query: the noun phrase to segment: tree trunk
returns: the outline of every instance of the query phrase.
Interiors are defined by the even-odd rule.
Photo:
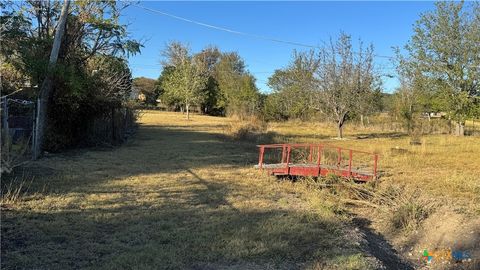
[[[187,103],[186,108],[187,120],[191,119],[189,117],[189,106]]]
[[[458,136],[463,136],[465,135],[464,130],[464,123],[463,123],[459,121],[457,122],[456,123],[455,135]]]
[[[48,66],[46,77],[42,83],[40,90],[39,96],[37,122],[35,134],[35,138],[34,159],[38,159],[42,154],[44,139],[47,123],[48,102],[51,95],[53,84],[51,76],[51,73],[57,61],[62,39],[64,34],[69,5],[70,5],[70,0],[64,0],[64,2],[55,35]]]
[[[115,144],[116,139],[115,122],[115,109],[112,105],[111,110],[111,130],[112,128],[111,135],[112,145]]]
[[[344,113],[340,117],[337,122],[337,126],[338,138],[341,139],[343,138],[343,127],[346,117],[348,113],[348,112]]]
[[[338,123],[337,130],[338,136],[337,134],[338,138],[342,139],[343,137],[343,123]]]
[[[365,127],[364,116],[362,113],[360,116],[361,126],[364,128]]]

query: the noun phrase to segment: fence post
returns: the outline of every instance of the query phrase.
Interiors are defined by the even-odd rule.
[[[377,177],[377,170],[378,160],[378,156],[376,153],[374,156],[374,179],[378,178]]]
[[[8,136],[9,131],[8,120],[8,114],[9,116],[8,109],[8,99],[9,98],[5,97],[3,99],[3,107],[2,122],[5,133],[4,137],[5,136]]]
[[[36,156],[36,144],[37,140],[36,136],[37,124],[38,106],[39,102],[37,98],[37,103],[34,103],[33,113],[32,130],[32,140],[31,138],[32,146],[32,160],[35,160]]]
[[[112,105],[111,110],[111,123],[112,133],[111,131],[112,139],[112,144],[116,143],[115,142],[115,109]]]
[[[289,165],[290,161],[291,149],[291,145],[287,145],[287,154],[286,167],[285,169],[287,174],[289,174]]]
[[[264,146],[260,146],[259,161],[259,167],[261,170],[263,166],[264,152]]]
[[[317,160],[317,164],[319,167],[321,162],[322,146],[318,146],[318,153]]]
[[[320,144],[318,147],[318,151],[317,162],[318,176],[322,175],[321,174],[321,165],[320,167],[321,159],[322,151],[322,147]]]

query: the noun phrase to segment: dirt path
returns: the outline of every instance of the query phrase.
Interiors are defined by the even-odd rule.
[[[358,227],[363,236],[364,240],[362,244],[362,248],[369,254],[376,258],[381,264],[382,269],[402,270],[413,270],[414,268],[409,262],[402,258],[394,248],[388,242],[382,235],[374,231],[370,226],[370,221],[363,218],[358,217],[353,219],[353,223]]]
[[[390,267],[400,262],[385,241],[367,230],[356,232],[334,208],[323,201],[321,195],[289,182],[280,182],[260,174],[250,166],[256,162],[257,154],[253,143],[242,143],[231,141],[222,134],[225,119],[195,116],[192,122],[185,122],[179,114],[151,113],[142,117],[142,125],[134,138],[121,147],[113,149],[80,151],[52,156],[31,164],[28,170],[37,174],[29,194],[2,213],[2,268],[53,269],[79,268],[86,269],[337,269],[399,269]],[[362,246],[362,236],[368,241]]]

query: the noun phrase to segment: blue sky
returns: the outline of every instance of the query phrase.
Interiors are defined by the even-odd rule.
[[[360,38],[366,43],[373,43],[377,55],[393,56],[392,46],[403,46],[412,35],[412,26],[421,13],[434,8],[434,2],[263,2],[172,2],[142,1],[138,5],[186,18],[255,35],[267,36],[273,38],[307,44],[320,45],[331,37],[336,38],[341,31],[352,35],[354,40]],[[307,48],[258,39],[215,30],[157,14],[131,5],[125,10],[122,21],[130,24],[129,29],[133,37],[145,41],[141,54],[129,58],[134,77],[142,76],[157,79],[161,71],[160,53],[168,41],[180,41],[188,44],[194,53],[209,45],[215,45],[223,51],[236,51],[243,57],[248,69],[257,79],[257,85],[262,92],[270,91],[266,83],[273,71],[286,66],[290,61],[293,49],[307,50]],[[374,59],[383,74],[394,74],[390,60],[381,57]],[[383,76],[385,92],[392,92],[398,84],[396,79],[389,79]]]

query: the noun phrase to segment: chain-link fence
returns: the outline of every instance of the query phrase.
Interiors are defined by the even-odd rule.
[[[29,159],[30,159],[31,155],[35,117],[35,103],[32,101],[5,96],[1,98],[1,143],[2,147],[1,156],[1,170],[4,171],[9,172],[15,167]]]

